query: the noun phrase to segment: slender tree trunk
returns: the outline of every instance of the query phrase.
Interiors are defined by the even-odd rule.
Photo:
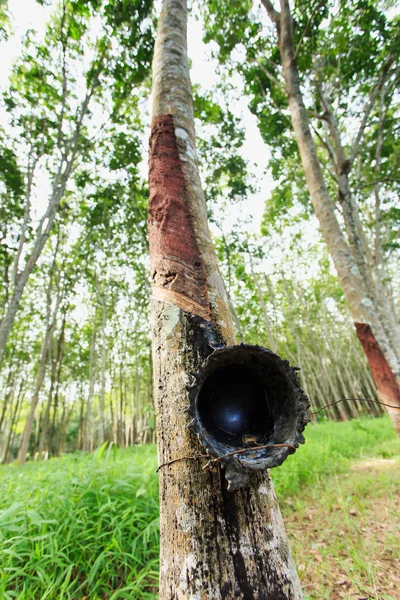
[[[122,447],[125,445],[124,424],[123,418],[124,412],[124,403],[125,405],[124,398],[123,380],[122,367],[122,356],[120,360],[119,371],[119,415],[117,429],[117,441],[118,447]]]
[[[89,105],[96,88],[99,84],[99,79],[95,77],[93,82],[87,90],[79,112],[74,131],[70,141],[64,150],[60,152],[61,156],[46,210],[41,218],[34,234],[32,248],[28,251],[26,261],[19,272],[19,261],[24,249],[25,233],[29,221],[30,203],[30,189],[28,189],[28,199],[21,233],[20,244],[15,261],[13,272],[14,287],[12,295],[5,311],[4,316],[0,323],[0,365],[2,362],[8,339],[16,317],[24,289],[51,233],[61,200],[64,195],[69,179],[74,169],[74,165],[79,149],[79,144],[82,127],[89,109]],[[104,56],[100,56],[97,67],[100,71],[104,63]],[[29,179],[28,187],[31,186],[33,174]]]
[[[61,381],[61,374],[63,362],[63,358],[65,335],[65,329],[68,306],[65,306],[63,312],[63,316],[60,335],[58,340],[57,349],[57,367],[55,389],[54,404],[50,434],[49,445],[49,449],[52,455],[57,452],[54,442],[55,436],[55,431],[59,400]]]
[[[8,434],[6,437],[7,423],[7,419],[4,417],[6,412],[4,408],[2,415],[0,434],[0,457],[5,457],[7,452],[7,447],[10,437],[13,424],[13,420],[18,402],[17,397],[18,397],[17,390],[17,382],[14,382],[12,391],[8,389],[9,398],[6,397],[7,402],[5,402],[5,406],[9,415],[9,429]],[[12,371],[11,368],[8,375],[8,380],[7,384],[10,385],[10,375]]]
[[[39,400],[40,391],[44,380],[48,356],[50,351],[53,336],[57,321],[57,317],[61,301],[62,295],[60,288],[60,278],[57,274],[55,290],[56,295],[54,308],[52,309],[53,276],[56,271],[56,263],[59,241],[58,235],[57,242],[49,275],[49,282],[47,290],[47,311],[46,330],[42,345],[38,370],[30,408],[22,437],[21,444],[18,455],[18,464],[24,464],[26,460],[26,456],[35,415],[36,408]],[[39,433],[39,425],[36,430],[36,437]],[[36,445],[38,440],[34,440]]]
[[[255,272],[252,255],[250,250],[248,250],[248,254],[249,258],[251,271],[253,280],[256,288],[258,297],[262,310],[268,341],[268,347],[275,352],[277,351],[277,346],[276,342],[271,325],[271,321],[267,311],[267,308],[264,299],[263,292],[260,285],[259,279],[259,275]]]
[[[44,457],[44,452],[50,421],[50,414],[53,397],[54,388],[55,384],[57,363],[56,357],[53,356],[53,349],[50,344],[50,351],[49,351],[51,366],[51,375],[50,388],[48,396],[47,402],[40,433],[40,437],[38,450],[39,456],[39,460],[42,460]]]
[[[124,373],[123,382],[124,392],[123,415],[123,421],[124,441],[125,448],[129,445],[128,432],[127,409],[128,405],[128,388],[127,381],[125,375],[125,371]]]
[[[4,395],[3,406],[1,411],[0,420],[0,437],[3,433],[3,426],[5,422],[5,419],[7,412],[9,402],[12,401],[14,395],[15,389],[16,377],[15,377],[18,372],[18,367],[21,359],[19,359],[15,368],[13,370],[12,357],[10,359],[10,366],[8,371],[6,383],[4,389],[5,393]]]
[[[101,329],[100,333],[102,346],[101,350],[100,369],[100,377],[101,381],[100,385],[99,404],[99,421],[100,425],[99,430],[99,446],[103,444],[105,437],[105,409],[104,405],[105,401],[106,374],[107,354],[106,320],[107,318],[106,306],[107,298],[106,292],[102,298],[102,316]]]
[[[0,364],[2,362],[8,338],[15,320],[25,286],[40,256],[51,231],[61,199],[65,191],[65,189],[72,167],[72,161],[67,166],[63,175],[58,182],[57,187],[54,188],[45,214],[42,218],[36,231],[36,235],[33,248],[27,259],[23,269],[17,276],[14,289],[3,319],[0,324]],[[42,232],[43,225],[46,220],[46,226]]]
[[[31,402],[30,408],[24,430],[18,455],[18,463],[21,465],[25,463],[32,429],[35,415],[35,413],[39,398],[39,394],[44,380],[49,347],[53,333],[55,323],[54,322],[49,326],[47,328],[46,333],[42,344],[41,353],[38,371],[36,378],[35,387]]]
[[[9,433],[5,449],[3,460],[3,464],[9,463],[12,448],[15,436],[15,431],[14,427],[18,421],[22,404],[23,393],[26,386],[26,380],[22,380],[20,386],[19,391],[17,396],[15,408],[13,412],[11,421],[10,426]]]
[[[90,437],[93,399],[96,379],[97,363],[97,350],[96,346],[97,338],[97,309],[95,312],[92,334],[91,338],[90,353],[89,378],[89,387],[84,425],[83,440],[83,449],[86,451],[90,451]]]
[[[101,309],[101,319],[99,336],[101,341],[100,368],[100,387],[99,394],[98,445],[100,446],[104,443],[105,435],[105,409],[104,404],[105,400],[106,380],[107,350],[107,338],[106,334],[107,316],[107,299],[108,285],[106,281],[103,285],[98,283],[96,278],[95,283],[96,293]],[[109,232],[107,228],[107,234],[105,242],[108,240]],[[103,219],[105,216],[103,213]]]
[[[341,205],[349,246],[364,283],[365,288],[376,310],[384,330],[393,350],[400,361],[400,325],[387,298],[386,292],[378,270],[375,266],[374,258],[369,246],[360,218],[359,211],[351,191],[349,175],[354,159],[347,157],[343,147],[339,128],[334,115],[334,111],[325,97],[320,85],[318,88],[319,93],[324,109],[324,114],[329,125],[335,153],[335,167],[338,184],[338,198]],[[377,152],[375,158],[376,166],[379,172],[380,140],[382,133],[380,128],[378,134]],[[378,210],[376,216],[378,231],[380,215]],[[380,81],[383,85],[384,79]],[[377,189],[375,185],[375,195]]]
[[[325,183],[302,96],[293,43],[293,21],[290,13],[289,0],[280,0],[281,12],[276,11],[269,0],[262,0],[270,18],[276,25],[282,65],[282,69],[293,126],[309,191],[322,232],[335,266],[346,300],[354,321],[357,333],[370,365],[379,396],[383,401],[397,408],[387,410],[400,437],[400,364],[381,323],[376,310],[365,287],[363,279],[346,242],[335,213],[335,207],[330,197]]]
[[[153,67],[153,116],[150,149],[150,184],[149,225],[151,272],[153,285],[152,306],[154,385],[157,415],[158,448],[160,465],[183,456],[194,456],[202,451],[197,440],[188,430],[188,394],[185,386],[191,381],[190,373],[197,370],[204,359],[213,351],[206,334],[212,327],[221,344],[234,344],[234,331],[209,229],[196,158],[193,111],[186,43],[186,0],[164,0],[158,28]],[[232,599],[300,599],[302,595],[279,509],[269,475],[253,474],[249,489],[228,493],[225,481],[216,472],[204,470],[199,460],[183,460],[160,468],[160,505],[161,549],[160,600],[199,598]]]
[[[79,421],[78,444],[79,450],[84,450],[85,430],[85,420],[84,415],[85,403],[85,399],[83,391],[83,383],[81,379],[80,392],[80,404]]]
[[[116,425],[115,412],[113,403],[114,381],[114,376],[110,368],[111,375],[111,379],[110,400],[110,416],[111,424],[110,441],[115,443],[117,442],[116,433]]]
[[[58,456],[60,456],[64,450],[66,440],[67,432],[69,424],[73,410],[72,406],[68,412],[67,410],[66,399],[64,396],[63,401],[62,415],[60,423],[59,433]]]

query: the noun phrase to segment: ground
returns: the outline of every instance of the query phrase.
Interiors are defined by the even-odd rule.
[[[392,459],[368,459],[355,461],[347,473],[333,476],[301,497],[300,502],[288,498],[282,507],[285,517],[286,526],[306,596],[311,599],[398,600],[400,596],[400,516],[398,502],[400,487],[400,463]]]
[[[102,448],[91,455],[75,454],[38,463],[0,467],[0,600],[154,600],[157,596],[159,540],[158,497],[155,446],[144,446],[124,449]],[[400,446],[388,417],[340,423],[325,422],[309,425],[306,430],[307,443],[282,465],[271,472],[300,576],[308,600],[400,600],[400,529],[398,503],[400,483]]]

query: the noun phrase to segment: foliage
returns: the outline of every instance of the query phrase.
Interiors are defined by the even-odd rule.
[[[127,3],[120,0],[66,0],[62,2],[42,2],[50,19],[43,40],[30,30],[26,35],[5,96],[9,124],[0,134],[0,226],[1,318],[5,314],[38,238],[44,245],[28,278],[11,331],[0,376],[0,458],[7,462],[16,456],[37,381],[41,357],[45,362],[45,375],[41,385],[29,445],[31,457],[43,446],[51,455],[101,445],[105,439],[122,445],[154,441],[154,410],[152,398],[146,217],[148,190],[142,174],[149,70],[153,40],[153,14],[151,1]],[[264,35],[263,11],[246,2],[234,10],[225,2],[209,2],[206,38],[217,42],[220,62],[218,83],[209,90],[198,84],[194,91],[197,143],[207,206],[239,339],[268,346],[302,368],[300,376],[315,410],[329,401],[361,395],[375,399],[371,376],[352,330],[340,288],[318,234],[295,147],[280,72],[275,39]],[[349,57],[343,78],[347,94],[359,88],[360,94],[383,60],[383,49],[396,35],[382,27],[382,18],[373,10],[364,15],[361,4],[352,16],[344,5],[336,13],[325,3],[310,7],[295,6],[296,41],[310,108],[316,95],[311,76],[313,52],[323,53],[330,66],[323,71],[324,85],[335,80],[339,67],[330,45],[336,35],[351,39],[344,17],[366,20],[380,31],[371,60],[362,52],[365,39],[356,41],[355,50],[362,57]],[[246,131],[237,107],[241,91],[230,76],[237,70],[242,74],[244,89],[265,141],[272,150],[270,167],[277,184],[266,204],[260,233],[250,234],[250,224],[239,217],[232,227],[226,215],[238,214],[259,185],[243,152]],[[396,167],[397,143],[389,128],[395,132],[397,112],[394,95],[383,125],[385,131],[381,163],[388,185]],[[388,256],[396,250],[398,212],[391,194],[384,198],[381,219]],[[328,409],[329,418],[346,419],[368,413],[379,415],[381,409],[351,402]],[[377,140],[376,124],[373,119],[366,133],[362,151],[369,153],[361,171],[372,162]],[[48,319],[60,295],[49,351],[43,357],[42,348]],[[47,193],[56,203],[53,224],[48,224]],[[376,176],[369,169],[357,193],[369,195],[366,176]],[[362,62],[365,79],[359,87],[354,75]],[[324,147],[319,148],[324,168],[330,168]],[[345,130],[345,109],[340,108],[341,128]],[[385,275],[390,283],[391,269]],[[331,29],[336,22],[339,33]]]
[[[230,104],[234,102],[234,97],[232,87],[221,83],[212,90],[206,93],[202,93],[198,86],[194,88],[194,109],[196,121],[197,145],[199,156],[199,165],[203,175],[204,182],[205,196],[209,209],[209,219],[216,220],[225,203],[231,205],[244,199],[254,191],[248,164],[241,154],[241,150],[245,139],[245,132],[240,123],[240,119],[236,117],[230,108]]]
[[[301,89],[325,179],[340,223],[344,222],[346,234],[351,245],[353,233],[343,205],[340,175],[347,167],[354,212],[357,216],[370,269],[375,269],[376,276],[382,278],[386,292],[397,304],[397,288],[394,294],[388,283],[393,277],[398,246],[398,218],[396,206],[399,191],[397,130],[399,122],[398,86],[399,80],[399,19],[387,5],[370,0],[349,4],[345,2],[294,2],[292,9],[294,24],[294,48],[301,81]],[[230,79],[236,72],[240,74],[250,110],[256,116],[260,133],[271,151],[269,166],[277,185],[266,207],[264,225],[270,231],[289,224],[295,213],[297,219],[309,220],[312,213],[291,121],[275,31],[261,3],[244,2],[239,8],[230,3],[207,0],[202,5],[205,27],[205,41],[212,43],[214,55],[219,58],[221,73]]]
[[[8,38],[10,33],[10,20],[8,8],[8,0],[0,0],[0,43]]]
[[[2,304],[4,317],[0,325],[0,362],[27,283],[41,255],[57,219],[71,224],[82,194],[93,195],[90,185],[96,182],[101,197],[105,179],[111,180],[104,171],[108,169],[116,177],[123,168],[126,172],[125,190],[132,192],[138,185],[137,167],[140,157],[138,134],[141,128],[138,112],[140,88],[149,72],[153,41],[152,2],[146,1],[127,4],[118,0],[83,2],[79,0],[64,0],[53,7],[43,40],[38,38],[30,29],[25,36],[22,55],[13,67],[9,85],[3,99],[7,111],[12,140],[10,144],[16,164],[13,169],[24,175],[24,211],[10,198],[5,198],[7,208],[5,212],[8,243],[5,253],[5,291]],[[38,207],[37,196],[40,183],[49,189],[47,203]],[[108,193],[109,200],[124,197],[117,185]]]

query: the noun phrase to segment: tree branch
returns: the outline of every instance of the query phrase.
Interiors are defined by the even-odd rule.
[[[324,148],[327,150],[329,157],[331,163],[336,173],[336,164],[334,152],[332,147],[328,140],[324,140],[323,138],[316,128],[310,123],[312,129]],[[337,179],[335,176],[335,180],[337,181]]]
[[[371,89],[369,93],[369,100],[365,107],[363,115],[358,132],[357,133],[352,144],[351,163],[353,163],[357,154],[367,123],[369,117],[373,107],[378,97],[387,77],[390,68],[394,62],[394,57],[390,53],[383,67],[380,79]]]
[[[296,47],[294,57],[296,61],[298,54],[298,53],[304,37],[308,30],[312,20],[315,15],[315,14],[322,4],[322,2],[321,2],[317,4],[308,20],[306,25],[302,33],[299,41]]]
[[[269,17],[273,23],[279,23],[280,16],[280,12],[276,11],[276,10],[273,5],[269,0],[261,0],[261,1],[267,12]]]
[[[284,84],[277,79],[271,72],[267,70],[261,62],[260,59],[253,59],[252,63],[253,62],[256,62],[261,70],[266,76],[268,78],[279,87],[279,89],[283,92],[285,92]]]
[[[364,188],[373,186],[379,183],[393,182],[394,183],[400,183],[400,178],[390,177],[386,177],[382,178],[376,179],[370,182],[359,185],[356,189],[358,190]]]

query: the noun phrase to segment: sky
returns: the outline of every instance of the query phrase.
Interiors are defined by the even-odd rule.
[[[241,99],[230,107],[236,116],[241,116],[246,132],[246,138],[243,148],[243,157],[250,162],[250,171],[255,177],[258,187],[257,193],[251,195],[241,206],[236,205],[224,215],[224,223],[227,230],[234,226],[239,217],[248,219],[254,232],[259,231],[265,203],[273,187],[273,181],[266,169],[269,157],[269,152],[267,147],[263,142],[257,127],[256,120],[247,107],[246,99],[241,94]],[[13,34],[7,42],[2,45],[0,68],[0,92],[5,89],[12,65],[20,53],[22,38],[29,28],[36,30],[40,37],[44,34],[46,21],[49,14],[49,9],[41,6],[34,0],[9,0],[9,8],[11,15]],[[204,91],[211,88],[217,80],[216,69],[216,61],[211,61],[209,48],[202,42],[202,31],[200,22],[189,17],[188,36],[189,56],[192,63],[191,76],[193,84],[200,84]],[[141,170],[144,177],[147,176],[147,160],[144,159]],[[0,109],[0,125],[5,123],[5,113]],[[240,79],[237,83],[240,90]]]

